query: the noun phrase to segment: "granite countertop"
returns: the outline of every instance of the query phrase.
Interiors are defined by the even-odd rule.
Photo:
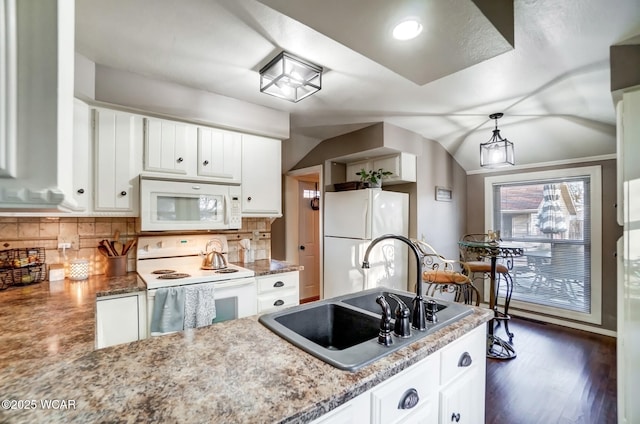
[[[234,263],[234,264],[254,271],[257,277],[265,275],[297,271],[303,270],[304,267],[292,264],[285,261],[271,259],[269,260],[257,260],[251,263]]]
[[[34,409],[0,410],[0,422],[20,422],[193,422],[230,423],[274,423],[307,422],[353,398],[425,357],[491,318],[490,310],[474,308],[474,313],[456,323],[355,372],[339,370],[294,347],[258,323],[256,316],[94,351],[74,359],[44,365],[33,363],[37,369],[29,375],[16,376],[3,372],[0,396],[4,399],[36,400],[63,399],[74,406],[67,410],[46,410],[40,407]]]

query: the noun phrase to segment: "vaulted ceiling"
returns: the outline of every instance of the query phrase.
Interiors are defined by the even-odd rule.
[[[76,50],[96,63],[196,88],[289,112],[291,116],[291,142],[326,139],[375,122],[387,122],[413,131],[444,146],[468,173],[479,170],[478,145],[489,140],[494,123],[487,115],[496,112],[505,113],[499,124],[503,136],[515,143],[517,164],[525,165],[615,154],[615,111],[610,88],[609,48],[640,33],[640,2],[636,0],[445,0],[187,0],[76,0]],[[322,90],[298,103],[292,103],[260,93],[258,70],[282,49],[325,67]],[[419,17],[425,27],[417,39],[401,42],[390,38],[390,27],[407,16]]]

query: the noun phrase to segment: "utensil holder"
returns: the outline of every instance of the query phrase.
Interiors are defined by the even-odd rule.
[[[117,277],[126,275],[127,271],[127,256],[114,256],[110,257],[107,257],[107,262],[105,270],[105,276],[110,277]]]

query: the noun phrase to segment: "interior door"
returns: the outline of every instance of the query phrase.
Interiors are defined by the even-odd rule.
[[[298,185],[299,190],[298,200],[299,199],[298,237],[299,263],[305,268],[299,273],[300,283],[300,300],[318,300],[320,295],[319,266],[320,266],[319,253],[319,217],[320,213],[319,209],[312,208],[312,202],[317,193],[317,187],[316,183],[307,181],[300,181]]]

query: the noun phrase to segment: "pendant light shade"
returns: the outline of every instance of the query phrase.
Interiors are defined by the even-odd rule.
[[[319,66],[296,57],[286,52],[281,52],[259,71],[260,75],[260,91],[264,93],[288,100],[292,102],[297,102],[320,90],[323,68]]]
[[[497,120],[503,116],[503,113],[494,113],[489,116],[490,118],[495,120],[495,128],[492,137],[488,142],[480,144],[480,163],[481,167],[492,168],[497,168],[507,166],[512,166],[515,164],[514,151],[514,144],[506,138],[504,140],[500,135],[500,131],[497,125]]]

